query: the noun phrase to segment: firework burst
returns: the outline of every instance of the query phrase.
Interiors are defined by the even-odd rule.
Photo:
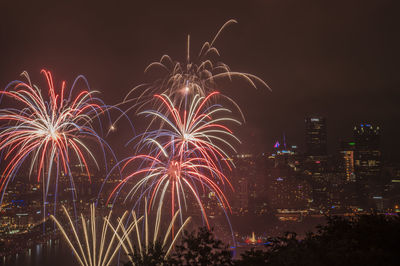
[[[204,97],[196,94],[191,100],[188,107],[183,110],[179,110],[168,96],[164,94],[155,96],[160,102],[159,107],[168,110],[165,115],[156,110],[149,110],[139,113],[152,117],[152,124],[158,120],[163,128],[152,131],[148,130],[143,136],[142,142],[147,143],[162,143],[162,150],[166,150],[172,147],[177,149],[177,152],[182,158],[184,153],[197,151],[196,156],[202,157],[211,166],[216,168],[220,161],[229,157],[227,153],[222,147],[229,147],[234,153],[236,151],[232,144],[225,139],[228,138],[240,143],[239,139],[236,138],[231,130],[226,125],[227,123],[242,124],[237,119],[226,116],[233,112],[229,109],[225,108],[218,104],[209,104],[210,100],[218,96],[220,92],[214,92]],[[227,166],[231,169],[229,163],[225,160]]]
[[[232,19],[224,24],[210,42],[205,42],[196,56],[191,56],[190,47],[190,35],[187,39],[186,61],[182,62],[173,60],[169,55],[163,55],[160,60],[149,64],[145,69],[145,73],[152,71],[162,74],[152,82],[141,84],[132,89],[126,96],[121,104],[132,104],[127,108],[126,112],[133,110],[141,110],[153,100],[152,96],[155,94],[166,94],[172,99],[173,103],[180,106],[184,102],[187,97],[198,95],[205,96],[217,89],[218,81],[226,79],[232,81],[233,77],[245,80],[249,85],[255,88],[262,87],[270,88],[267,83],[255,75],[248,73],[232,71],[228,65],[220,61],[215,61],[220,55],[219,50],[215,47],[215,43],[224,29],[230,25],[238,22]],[[226,95],[225,97],[235,104],[235,102]]]
[[[150,196],[150,207],[152,207],[157,200],[160,207],[166,199],[167,192],[170,192],[171,211],[171,218],[174,217],[177,210],[182,210],[183,205],[187,210],[187,192],[193,195],[201,210],[201,212],[208,224],[207,216],[196,184],[199,184],[203,190],[207,188],[215,193],[224,208],[230,208],[228,201],[223,192],[219,187],[217,182],[212,179],[216,176],[228,180],[219,169],[208,166],[207,162],[202,158],[198,157],[194,157],[183,160],[174,154],[169,154],[164,150],[160,150],[157,157],[146,155],[138,155],[130,158],[123,164],[122,172],[129,163],[138,161],[145,166],[136,171],[127,175],[113,190],[108,200],[119,194],[118,192],[126,185],[128,181],[134,178],[139,179],[129,191],[125,199],[132,197],[140,193],[138,202],[146,195]]]
[[[74,97],[73,90],[79,80],[84,81],[85,85],[89,88],[87,81],[83,76],[78,75],[67,95],[66,90],[66,83],[62,82],[60,91],[56,91],[52,76],[49,71],[42,70],[48,84],[48,100],[46,100],[39,88],[31,83],[29,76],[25,71],[22,75],[27,79],[27,82],[17,81],[11,82],[4,90],[0,92],[1,98],[5,97],[14,102],[13,106],[18,106],[22,108],[0,108],[0,121],[2,125],[0,129],[0,149],[2,153],[2,158],[6,165],[0,180],[0,190],[3,196],[8,184],[14,177],[24,162],[30,159],[29,176],[37,170],[37,181],[42,180],[44,208],[50,185],[55,186],[55,202],[57,197],[58,179],[61,172],[70,178],[71,186],[74,187],[70,165],[71,159],[77,159],[82,171],[86,172],[90,181],[91,177],[88,165],[88,159],[98,165],[94,155],[85,143],[86,139],[91,139],[98,143],[103,152],[108,145],[96,132],[93,127],[94,119],[104,112],[104,103],[99,99],[94,97],[96,91],[82,90]]]
[[[197,56],[192,59],[190,52],[190,35],[187,40],[186,63],[175,61],[168,55],[163,55],[160,60],[149,64],[145,69],[145,73],[155,68],[160,68],[167,74],[150,85],[142,84],[132,90],[133,91],[141,87],[146,88],[142,95],[152,94],[156,91],[170,95],[171,97],[175,94],[199,94],[203,96],[215,90],[217,80],[223,78],[231,78],[235,76],[245,79],[252,87],[257,88],[257,82],[268,88],[268,85],[261,79],[254,75],[248,73],[231,71],[230,67],[226,64],[222,62],[214,62],[211,57],[220,56],[220,52],[214,45],[222,31],[228,26],[238,22],[235,20],[229,20],[221,27],[211,42],[205,42],[202,46]]]

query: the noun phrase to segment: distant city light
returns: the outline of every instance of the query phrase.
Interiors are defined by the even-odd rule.
[[[275,143],[274,148],[279,148],[280,144],[279,141],[275,141],[277,142]]]

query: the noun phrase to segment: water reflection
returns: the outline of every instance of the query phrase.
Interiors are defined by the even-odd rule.
[[[13,266],[55,266],[53,265],[61,266],[65,266],[78,265],[74,258],[69,248],[63,241],[57,240],[50,240],[43,244],[39,244],[34,247],[23,252],[12,256],[4,257],[0,260],[2,265]]]

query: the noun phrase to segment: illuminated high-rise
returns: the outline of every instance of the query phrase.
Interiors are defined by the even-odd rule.
[[[306,155],[312,155],[316,156],[321,155],[327,155],[327,143],[326,122],[326,118],[319,116],[310,116],[305,119],[306,131],[306,138],[305,142],[306,146]]]
[[[376,199],[382,199],[382,189],[377,184],[381,175],[382,163],[382,159],[380,147],[380,127],[369,123],[362,123],[355,126],[353,131],[355,143],[354,161],[354,165],[358,190],[359,202],[360,206],[367,208],[376,207]]]
[[[346,177],[345,177],[347,182],[355,182],[356,180],[355,175],[354,160],[355,142],[353,141],[342,141],[340,146],[341,164],[342,169],[344,172]]]
[[[355,126],[353,132],[354,133],[355,147],[354,159],[355,171],[357,180],[364,180],[372,178],[376,178],[380,175],[382,164],[381,160],[380,139],[380,130],[379,126],[374,126],[369,123],[362,123]]]

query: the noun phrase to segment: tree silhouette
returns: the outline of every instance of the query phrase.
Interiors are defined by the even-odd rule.
[[[182,239],[180,244],[176,246],[175,251],[171,257],[169,262],[173,265],[233,265],[232,257],[227,245],[224,245],[222,241],[215,239],[213,233],[205,227],[198,229],[197,235],[193,232],[188,234],[187,230],[182,238]]]
[[[143,252],[143,257],[140,253],[136,246],[134,248],[134,253],[129,255],[132,259],[135,264],[133,265],[138,266],[155,266],[168,265],[168,263],[165,257],[166,251],[162,248],[162,244],[158,241],[154,244],[150,242],[148,248],[147,252]],[[130,260],[129,262],[122,264],[125,266],[133,266],[132,262]]]
[[[398,254],[400,246],[400,216],[389,217],[384,215],[371,214],[373,215],[364,215],[352,218],[335,217],[328,217],[326,225],[317,226],[317,232],[313,233],[308,233],[304,239],[298,240],[296,233],[286,233],[284,236],[270,239],[271,244],[266,250],[256,253],[245,253],[240,263],[249,263],[258,256],[261,262],[262,257],[266,263],[260,265],[277,265],[284,266],[305,265],[309,266],[320,265],[334,266],[357,265],[400,265]]]

